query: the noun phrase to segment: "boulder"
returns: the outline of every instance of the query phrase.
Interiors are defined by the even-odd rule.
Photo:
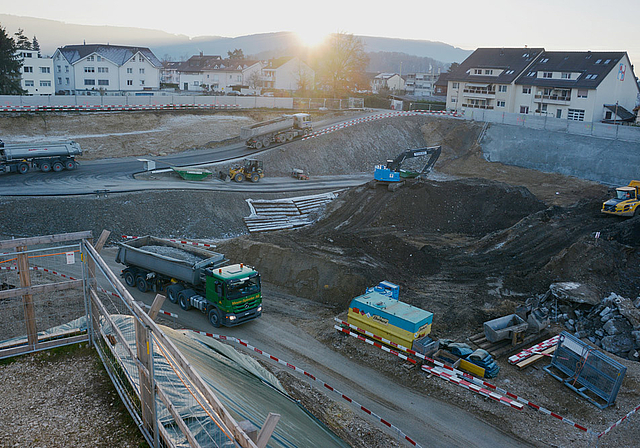
[[[588,285],[574,282],[560,282],[551,284],[549,288],[551,292],[551,294],[560,300],[567,302],[571,302],[581,304],[598,305],[601,301],[601,297],[599,293]]]
[[[601,341],[602,348],[607,351],[624,357],[628,352],[634,348],[633,340],[626,335],[620,334],[618,335],[612,335],[603,337]]]

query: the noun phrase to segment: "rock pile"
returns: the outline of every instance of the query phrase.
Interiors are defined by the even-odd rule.
[[[612,292],[609,296],[601,299],[596,292],[584,284],[569,282],[553,283],[546,294],[528,300],[528,304],[539,307],[548,312],[551,319],[562,324],[577,337],[582,339],[586,338],[592,343],[606,351],[631,360],[640,361],[640,296],[635,301]]]

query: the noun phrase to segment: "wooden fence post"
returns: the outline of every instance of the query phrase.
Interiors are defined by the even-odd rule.
[[[31,350],[35,349],[37,342],[37,331],[35,319],[35,310],[33,302],[33,296],[30,294],[25,294],[23,297],[26,331],[27,331],[28,344]],[[23,289],[31,286],[31,279],[29,269],[28,256],[26,252],[27,248],[26,246],[21,246],[16,249],[18,253],[17,258],[19,273],[20,284]]]

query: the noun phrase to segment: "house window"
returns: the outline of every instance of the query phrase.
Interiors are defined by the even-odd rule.
[[[25,80],[24,83],[25,81],[25,86],[27,87],[31,87],[35,85],[33,80]]]
[[[602,60],[600,59],[599,59],[594,63],[596,64],[600,64]]]
[[[94,61],[94,56],[92,55],[88,57],[87,60],[88,61]]]
[[[505,107],[505,101],[497,101],[496,103],[497,107]]]
[[[454,89],[458,89],[459,87],[459,83],[457,82],[453,82],[452,84],[452,88]]]
[[[145,84],[145,80],[140,80],[140,86],[144,86]]]
[[[552,72],[543,72],[543,78],[552,78],[553,74]]]
[[[132,74],[133,72],[133,68],[127,68],[127,74]]]
[[[67,86],[68,84],[69,86],[70,80],[69,78],[65,78],[65,82]]]
[[[577,93],[577,97],[580,98],[587,98],[588,96],[588,90],[586,89],[578,89]]]
[[[456,97],[452,97],[451,99],[451,103],[455,103],[457,102],[457,98]]]
[[[491,75],[493,74],[493,70],[489,69],[485,69],[484,72],[485,75]]]
[[[605,60],[604,64],[606,65],[610,63],[611,61],[612,60],[608,59],[606,60]]]
[[[57,67],[57,71],[60,72],[61,71],[61,67],[59,64]]]
[[[571,73],[565,73],[567,72],[563,73],[562,72],[561,77],[563,79],[571,79]]]
[[[101,56],[96,56],[96,60],[97,62],[101,62],[102,60]]]
[[[552,89],[548,88],[544,88],[543,91],[543,95],[546,96],[550,96],[552,92]]]
[[[140,74],[144,74],[145,73],[145,69],[144,68],[140,68],[139,71]]]
[[[108,67],[98,67],[98,73],[108,73],[109,69]]]
[[[84,85],[87,86],[91,85],[95,85],[95,80],[93,79],[84,79]]]
[[[573,109],[569,109],[567,118],[568,120],[579,121],[584,121],[585,110]]]
[[[23,68],[23,72],[26,73],[33,73],[33,67],[25,66]]]
[[[127,80],[127,84],[128,86],[132,86],[133,84],[133,80]]]
[[[98,85],[107,86],[109,85],[109,80],[98,80]]]
[[[40,67],[40,73],[43,74],[49,74],[50,72],[50,67]]]
[[[199,81],[193,81],[193,85],[195,86],[199,86]]]
[[[69,66],[65,66],[65,72],[68,73],[69,73]]]
[[[586,75],[585,79],[590,80],[594,80],[596,79],[598,75],[596,74],[590,74]]]
[[[498,91],[501,92],[507,92],[507,85],[499,85],[498,87]]]
[[[482,74],[482,70],[480,69],[474,69],[474,74],[476,75],[480,75]]]
[[[51,87],[51,81],[47,80],[41,80],[39,84],[40,84],[40,87]]]
[[[522,89],[522,93],[525,94],[531,94],[531,86],[523,86]]]
[[[144,62],[144,59],[142,55],[139,55],[139,62]]]
[[[63,78],[59,77],[58,76],[57,81],[59,84],[62,84],[62,79]]]
[[[549,59],[547,58],[542,59],[541,61],[539,62],[544,63],[548,62]]]
[[[84,72],[87,73],[93,73],[95,72],[95,68],[94,67],[86,66],[88,67],[84,67]]]
[[[529,107],[527,106],[520,106],[520,113],[523,114],[528,114],[529,110]]]
[[[607,120],[611,120],[613,115],[611,111],[606,111],[605,115],[605,119]]]
[[[548,108],[548,105],[546,104],[542,104],[540,110],[542,113],[546,113]]]
[[[531,71],[529,72],[528,72],[527,76],[530,77],[535,77],[537,73],[536,71]]]

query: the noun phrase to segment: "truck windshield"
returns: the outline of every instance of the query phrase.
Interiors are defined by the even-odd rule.
[[[260,290],[260,278],[258,274],[243,281],[233,282],[228,283],[228,299],[234,299],[242,297],[259,292]]]
[[[616,190],[617,195],[617,199],[623,200],[634,199],[635,199],[635,192],[631,191],[620,190]]]

